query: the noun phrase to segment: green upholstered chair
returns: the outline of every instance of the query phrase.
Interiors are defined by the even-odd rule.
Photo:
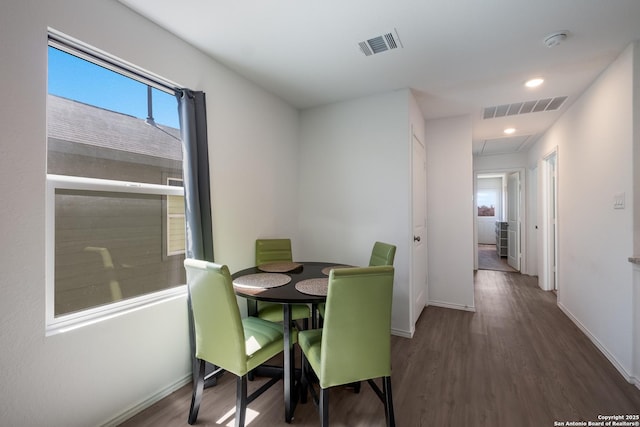
[[[395,426],[391,388],[391,357],[390,352],[391,318],[394,272],[392,265],[331,270],[329,278],[324,327],[300,332],[298,338],[298,342],[303,354],[302,389],[302,401],[306,399],[307,389],[311,390],[314,399],[318,404],[322,426],[328,426],[329,391],[331,387],[355,383],[367,380],[384,404],[387,426]],[[313,386],[309,387],[312,376],[310,369],[315,373],[320,389],[318,397]],[[382,378],[382,391],[373,379]]]
[[[257,239],[255,247],[255,261],[257,266],[269,263],[280,262],[290,262],[293,260],[292,256],[291,239]],[[283,322],[283,310],[281,304],[257,301],[257,317],[274,322]],[[304,320],[304,324],[305,330],[308,325],[308,319],[310,316],[310,310],[308,306],[304,304],[292,304],[291,311],[292,320]]]
[[[269,387],[277,382],[279,378],[273,378],[262,388],[247,397],[247,373],[284,350],[283,325],[254,317],[241,318],[228,267],[205,261],[186,259],[184,263],[187,275],[195,332],[195,351],[197,375],[194,376],[192,399],[188,421],[190,425],[196,422],[204,387],[205,361],[237,376],[236,412],[235,427],[244,426],[247,405]],[[296,340],[297,334],[291,338]]]
[[[291,240],[282,238],[280,239],[257,239],[255,247],[255,260],[257,265],[260,265],[268,263],[286,261],[292,261],[292,255]]]
[[[369,266],[393,265],[396,251],[396,246],[389,244],[381,242],[375,242],[372,251],[369,263]]]
[[[378,241],[374,243],[374,244],[370,258],[369,265],[370,266],[393,265],[396,251],[396,246]],[[322,304],[318,304],[318,311],[321,317],[324,318],[325,308],[325,304],[321,303]]]

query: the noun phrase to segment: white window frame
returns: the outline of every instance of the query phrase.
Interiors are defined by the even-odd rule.
[[[48,174],[46,189],[46,234],[45,238],[46,252],[46,336],[64,332],[104,320],[154,304],[186,296],[187,292],[186,284],[180,285],[164,290],[72,313],[55,317],[55,193],[57,189],[128,193],[150,195],[172,195],[185,196],[183,187],[111,180]]]
[[[61,333],[101,321],[149,306],[178,298],[187,298],[187,284],[179,285],[171,288],[84,310],[55,317],[55,193],[57,189],[101,191],[158,195],[184,195],[184,188],[153,184],[47,174],[46,189],[45,231],[46,279],[45,332],[47,336]],[[48,45],[74,55],[168,93],[173,93],[179,85],[84,43],[52,28],[48,28]]]

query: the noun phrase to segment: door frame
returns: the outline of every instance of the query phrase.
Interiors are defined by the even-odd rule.
[[[541,221],[542,229],[540,233],[541,241],[541,266],[539,278],[539,286],[544,290],[549,291],[559,289],[558,244],[558,236],[559,226],[558,219],[559,215],[558,208],[558,202],[559,160],[558,147],[554,147],[550,152],[543,156],[541,163],[541,183],[539,191],[541,195],[542,208],[541,217]],[[555,179],[551,180],[550,175],[553,170],[555,172]],[[553,278],[554,272],[553,265],[555,265],[555,277]],[[551,167],[551,160],[553,159],[553,169]],[[551,214],[555,211],[555,215]]]
[[[527,260],[527,235],[522,230],[527,230],[527,213],[526,209],[527,197],[527,184],[526,169],[523,167],[474,170],[473,193],[473,197],[472,206],[473,210],[474,248],[474,270],[478,271],[478,240],[476,196],[477,198],[477,181],[479,175],[503,175],[506,177],[508,174],[518,172],[520,176],[520,225],[518,232],[520,241],[520,272],[526,274],[528,265]]]

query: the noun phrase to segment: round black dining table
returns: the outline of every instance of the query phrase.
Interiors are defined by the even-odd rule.
[[[326,295],[305,293],[301,292],[296,288],[296,284],[311,279],[328,279],[328,272],[324,273],[322,269],[344,266],[338,263],[320,262],[296,262],[299,266],[292,270],[284,272],[266,272],[259,266],[248,268],[237,272],[232,275],[232,281],[247,276],[254,278],[266,277],[267,280],[269,274],[287,275],[291,279],[288,283],[278,286],[261,288],[259,282],[252,286],[239,286],[234,282],[234,290],[237,295],[247,299],[249,315],[256,315],[256,301],[262,301],[283,304],[284,357],[284,384],[285,420],[288,424],[292,421],[297,399],[295,379],[295,365],[292,348],[291,329],[292,325],[291,304],[312,304],[312,327],[316,327],[316,304],[326,301]]]
[[[295,262],[301,265],[292,271],[282,272],[274,272],[270,274],[284,274],[290,277],[291,281],[285,285],[268,288],[234,286],[235,293],[240,296],[257,301],[262,301],[286,304],[317,304],[326,300],[326,295],[317,295],[307,294],[299,291],[294,287],[297,283],[307,279],[328,278],[328,274],[323,273],[322,269],[333,267],[340,267],[341,265],[337,263],[319,262]],[[257,266],[245,269],[237,272],[232,275],[233,280],[245,276],[257,274],[269,274]]]

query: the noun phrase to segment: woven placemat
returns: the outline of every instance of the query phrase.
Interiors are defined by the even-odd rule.
[[[354,266],[346,265],[336,265],[332,266],[326,267],[321,270],[322,273],[328,276],[330,274],[330,270],[334,269],[343,268],[350,268]]]
[[[265,272],[282,273],[292,271],[296,269],[302,265],[302,264],[294,262],[275,262],[263,264],[258,266],[258,269]]]
[[[260,289],[272,288],[285,285],[291,281],[291,277],[283,274],[273,273],[258,273],[239,277],[233,281],[233,285],[238,287]]]
[[[296,283],[295,288],[299,291],[308,295],[325,296],[327,295],[328,285],[328,278],[316,278],[312,279],[307,279]]]

